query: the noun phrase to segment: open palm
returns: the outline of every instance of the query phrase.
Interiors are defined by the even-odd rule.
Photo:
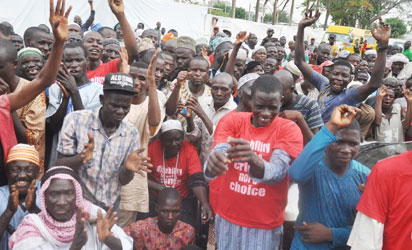
[[[313,11],[311,10],[305,12],[305,18],[300,21],[299,24],[300,25],[304,27],[307,27],[313,25],[319,19],[320,15],[321,15],[319,10],[318,9],[313,17]]]
[[[50,0],[50,12],[49,21],[53,31],[53,34],[57,40],[66,41],[68,38],[68,18],[72,8],[71,5],[66,12],[65,9],[65,0],[58,0],[55,9],[54,6],[54,0]]]
[[[372,29],[371,32],[374,38],[378,41],[382,43],[387,43],[389,40],[391,33],[391,26],[383,22],[382,18],[379,18],[379,24],[375,23],[372,25]]]

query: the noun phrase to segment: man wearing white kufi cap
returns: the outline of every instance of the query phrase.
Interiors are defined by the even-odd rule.
[[[193,198],[189,195],[191,190],[199,201],[202,207],[201,213],[202,221],[205,223],[212,219],[213,215],[207,196],[206,184],[203,174],[199,158],[195,147],[189,142],[184,140],[184,132],[181,123],[177,120],[167,120],[162,125],[160,131],[160,138],[150,143],[148,150],[148,155],[153,166],[152,172],[148,176],[149,184],[149,188],[156,193],[166,187],[176,188],[179,192],[182,198],[182,212],[179,219],[195,227],[196,215]],[[152,195],[150,198],[150,213],[155,214],[155,208],[154,204],[156,199]]]

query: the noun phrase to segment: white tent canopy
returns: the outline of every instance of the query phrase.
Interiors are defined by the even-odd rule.
[[[157,21],[161,22],[163,27],[167,29],[173,28],[179,31],[179,35],[189,35],[195,38],[203,36],[208,29],[206,24],[207,8],[202,6],[179,3],[169,0],[124,0],[126,8],[126,15],[133,29],[137,26],[137,23],[141,22],[145,24],[145,28],[154,28]],[[0,21],[8,21],[13,25],[16,33],[22,35],[27,28],[31,26],[36,26],[43,23],[48,25],[49,9],[49,0],[0,0]],[[116,20],[110,9],[107,0],[94,0],[94,8],[96,11],[95,23],[99,23],[103,26],[115,27]],[[72,22],[75,15],[80,15],[84,23],[90,14],[90,9],[87,0],[66,0],[66,6],[72,5],[73,9],[69,18],[69,22]]]

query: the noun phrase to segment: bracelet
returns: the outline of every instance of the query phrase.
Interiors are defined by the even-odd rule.
[[[377,46],[377,51],[380,52],[386,51],[388,48],[388,44],[382,46],[380,45]]]

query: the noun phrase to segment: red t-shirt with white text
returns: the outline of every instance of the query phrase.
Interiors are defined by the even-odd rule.
[[[412,150],[398,156],[392,157],[379,162],[374,166],[370,175],[368,176],[366,188],[357,207],[357,210],[369,217],[374,219],[384,224],[383,250],[401,250],[412,249]]]
[[[106,75],[110,73],[115,73],[119,72],[119,68],[118,65],[120,62],[120,58],[116,58],[116,59],[110,61],[106,63],[100,65],[100,66],[93,70],[88,71],[87,74],[88,79],[92,82],[96,82],[102,84],[104,84],[104,80]]]
[[[252,181],[249,175],[249,163],[231,163],[227,172],[220,180],[220,193],[217,198],[217,214],[230,222],[241,226],[264,229],[273,229],[283,224],[284,220],[284,210],[287,202],[288,182],[288,176],[278,183],[270,185]],[[251,123],[252,113],[232,112],[221,119],[215,131],[214,138],[214,145],[221,143],[226,143],[228,137],[241,138],[250,141],[252,150],[265,160],[269,162],[273,151],[276,149],[281,149],[288,153],[291,158],[296,158],[302,149],[303,145],[303,140],[301,132],[298,126],[293,122],[277,116],[268,127],[255,128]]]
[[[148,151],[148,155],[150,158],[153,166],[152,171],[149,175],[149,178],[168,187],[172,187],[177,189],[182,197],[187,197],[189,193],[187,186],[188,177],[196,173],[202,173],[199,157],[195,147],[187,141],[183,141],[181,149],[178,156],[168,159],[163,159],[163,148],[159,139],[157,139],[149,144]],[[179,158],[177,163],[176,165],[177,158]]]

